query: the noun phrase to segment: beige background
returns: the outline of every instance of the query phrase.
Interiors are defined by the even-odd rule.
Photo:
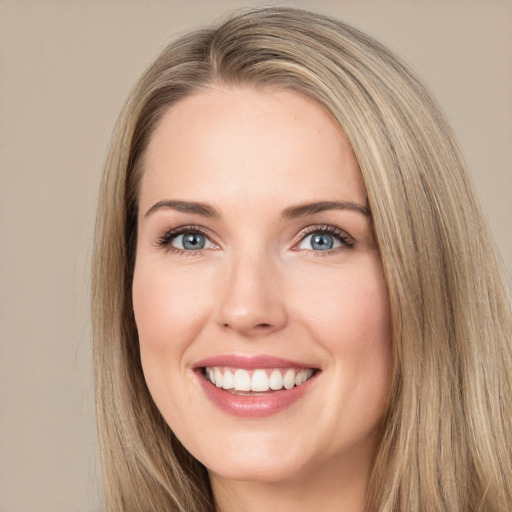
[[[95,447],[88,293],[91,244],[97,188],[111,130],[126,95],[140,73],[174,34],[214,19],[230,8],[249,4],[243,1],[211,0],[164,1],[160,0],[46,1],[0,0],[0,453],[0,512],[78,512],[99,510],[97,461]],[[426,81],[446,111],[459,137],[508,270],[512,269],[512,2],[508,0],[396,0],[380,1],[308,0],[282,3],[312,8],[342,18],[382,40],[409,62]]]

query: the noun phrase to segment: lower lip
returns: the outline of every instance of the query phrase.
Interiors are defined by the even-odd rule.
[[[215,405],[223,411],[229,414],[245,418],[258,418],[267,417],[279,413],[294,404],[308,392],[316,379],[317,373],[304,383],[291,389],[271,392],[267,394],[253,395],[237,395],[216,386],[204,378],[201,372],[196,372],[202,387],[206,395],[211,401]]]

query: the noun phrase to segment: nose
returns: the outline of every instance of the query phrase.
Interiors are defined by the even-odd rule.
[[[285,327],[288,321],[285,298],[279,286],[280,280],[277,264],[272,262],[269,257],[249,257],[233,258],[224,280],[221,285],[218,309],[218,322],[223,329],[232,331],[244,337],[252,338],[276,332]]]

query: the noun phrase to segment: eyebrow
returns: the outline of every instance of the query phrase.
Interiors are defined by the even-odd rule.
[[[171,209],[185,213],[192,213],[211,218],[219,219],[221,216],[217,209],[211,205],[206,203],[172,200],[162,200],[151,206],[144,216],[147,217],[159,209]]]
[[[288,219],[302,217],[330,210],[348,210],[357,212],[367,217],[371,216],[369,208],[359,204],[347,201],[324,201],[320,202],[316,202],[294,206],[285,209],[281,214],[281,218]]]
[[[302,217],[330,210],[348,210],[357,212],[367,217],[371,216],[369,208],[353,202],[345,201],[321,201],[294,206],[286,208],[281,214],[281,219],[290,219]],[[197,214],[206,217],[220,220],[221,216],[216,208],[207,203],[173,200],[162,200],[151,206],[144,216],[147,217],[156,211],[162,209],[172,209],[180,212]]]

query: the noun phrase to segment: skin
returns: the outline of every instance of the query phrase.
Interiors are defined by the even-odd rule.
[[[384,413],[391,372],[390,319],[389,305],[379,254],[372,232],[370,215],[365,215],[366,194],[355,156],[341,128],[321,106],[295,92],[218,86],[188,97],[170,108],[159,123],[148,147],[141,184],[137,252],[133,288],[133,300],[143,368],[149,390],[162,415],[188,450],[208,468],[218,511],[294,510],[363,511],[368,479],[379,438],[379,420]],[[240,418],[222,411],[207,398],[192,367],[203,358],[226,354],[276,356],[301,362],[320,370],[306,393],[298,401],[277,414],[262,418]],[[208,238],[204,250],[187,250],[167,232],[187,225],[207,230]],[[361,210],[336,208],[294,217],[283,217],[283,211],[297,205],[340,200],[360,206]],[[329,225],[342,232],[342,238],[331,238],[339,246],[326,251],[313,249],[308,231]],[[201,202],[216,208],[218,217],[153,205],[170,200]]]

